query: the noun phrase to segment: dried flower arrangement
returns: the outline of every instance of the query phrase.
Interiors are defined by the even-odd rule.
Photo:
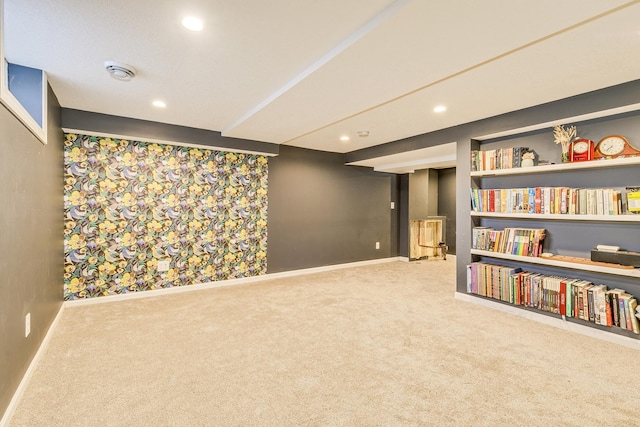
[[[562,147],[562,162],[568,162],[568,156],[569,144],[576,138],[577,134],[576,126],[571,126],[565,127],[561,125],[554,125],[554,135],[556,144],[560,143]]]

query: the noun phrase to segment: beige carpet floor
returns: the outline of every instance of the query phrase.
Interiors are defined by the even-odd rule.
[[[443,261],[395,262],[242,285],[66,309],[9,425],[14,426],[500,426],[587,426],[640,425],[639,351],[543,325],[536,322],[454,299],[455,260]]]

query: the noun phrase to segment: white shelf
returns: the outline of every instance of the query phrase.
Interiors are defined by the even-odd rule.
[[[476,255],[509,260],[534,264],[565,268],[577,270],[588,271],[607,274],[637,278],[640,279],[640,270],[636,269],[627,269],[611,267],[606,267],[598,265],[592,265],[553,260],[552,258],[546,258],[523,256],[514,255],[475,249],[471,249],[471,254]]]
[[[627,157],[612,159],[587,161],[571,163],[564,163],[520,168],[504,169],[485,171],[475,171],[470,173],[471,177],[486,177],[491,176],[514,175],[545,173],[567,171],[572,171],[584,169],[590,169],[636,165],[640,165],[640,157]]]
[[[549,220],[572,221],[589,221],[612,222],[636,222],[640,223],[640,215],[631,214],[615,215],[591,215],[557,214],[540,214],[518,213],[477,212],[472,211],[470,216],[480,217],[509,218],[526,219],[537,220],[544,219]]]

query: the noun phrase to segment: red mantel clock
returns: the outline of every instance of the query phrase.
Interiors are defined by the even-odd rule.
[[[574,162],[592,160],[594,159],[594,149],[595,145],[594,141],[584,138],[580,138],[573,141],[569,146],[569,161]]]

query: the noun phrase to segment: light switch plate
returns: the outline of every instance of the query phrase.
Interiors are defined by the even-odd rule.
[[[30,313],[27,313],[25,317],[25,338],[29,336],[30,335],[31,325],[31,318]]]

